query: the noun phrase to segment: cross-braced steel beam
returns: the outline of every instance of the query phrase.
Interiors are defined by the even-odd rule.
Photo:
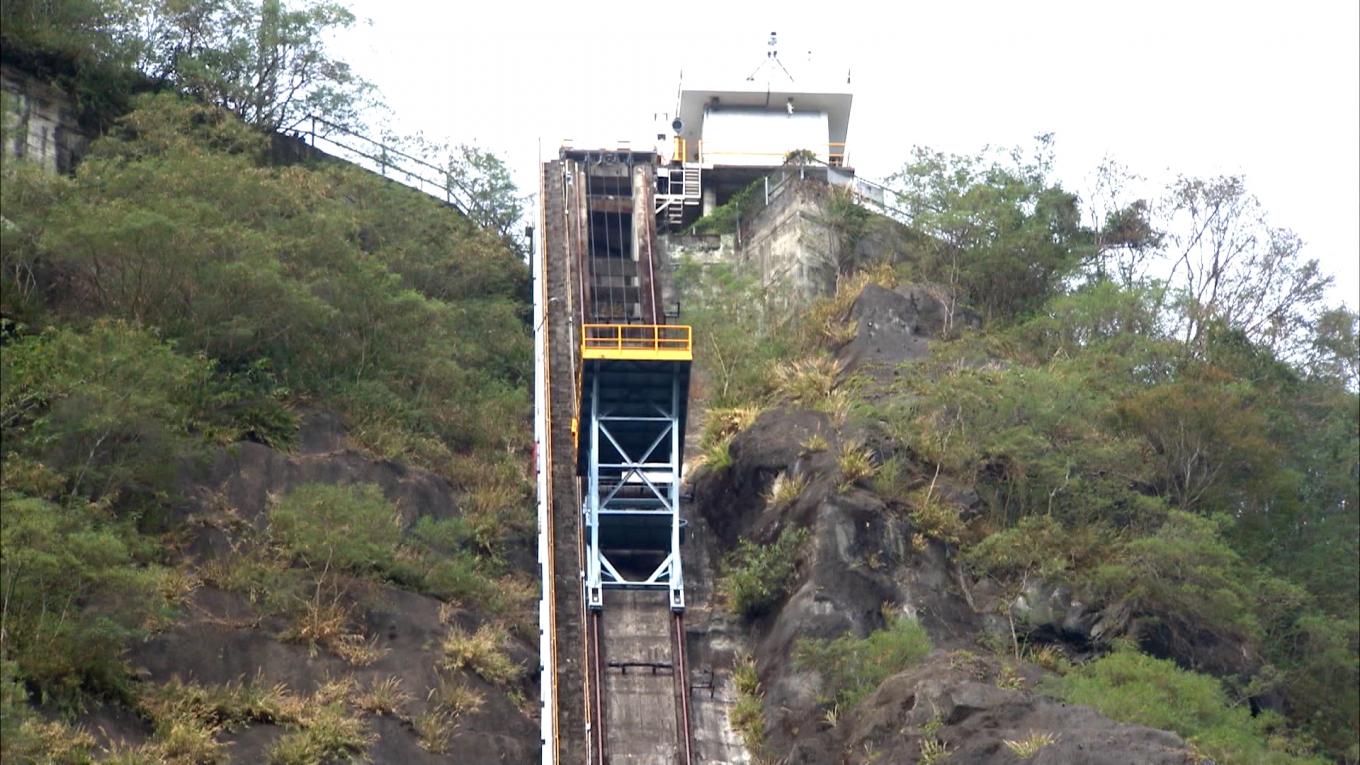
[[[590,377],[591,415],[588,430],[587,490],[583,510],[588,531],[586,574],[587,603],[591,609],[602,609],[604,588],[668,588],[672,611],[685,609],[680,549],[682,524],[679,515],[682,422],[681,379],[678,371],[669,378],[668,405],[652,403],[649,411],[603,399],[600,373]],[[609,455],[609,461],[602,461],[602,453]]]

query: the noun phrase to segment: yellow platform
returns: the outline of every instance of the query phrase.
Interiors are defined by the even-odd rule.
[[[581,354],[582,359],[688,362],[692,361],[691,327],[687,325],[589,324],[583,326]]]

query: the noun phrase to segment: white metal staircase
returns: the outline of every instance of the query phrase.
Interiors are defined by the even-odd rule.
[[[701,205],[702,199],[701,167],[696,163],[684,163],[679,166],[671,166],[662,171],[666,173],[665,194],[658,190],[655,196],[655,214],[659,216],[664,213],[666,223],[673,227],[682,225],[685,215],[685,207]]]

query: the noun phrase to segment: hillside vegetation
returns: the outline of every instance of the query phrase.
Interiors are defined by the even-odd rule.
[[[320,40],[354,18],[337,3],[65,0],[0,6],[4,59],[38,70],[75,95],[84,123],[102,133],[72,177],[54,177],[5,157],[0,176],[0,755],[7,762],[317,763],[367,757],[380,762],[531,760],[538,747],[533,694],[531,510],[524,472],[531,351],[526,270],[514,248],[520,201],[493,155],[462,148],[448,174],[479,198],[471,216],[340,162],[275,163],[269,135],[312,113],[355,126],[373,94]],[[734,668],[732,722],[758,760],[795,762],[1050,760],[1096,750],[1149,762],[1360,763],[1360,354],[1355,313],[1323,304],[1327,281],[1290,231],[1272,225],[1239,178],[1178,179],[1159,200],[1133,199],[1119,167],[1101,167],[1095,192],[1082,198],[1054,182],[1047,138],[1031,150],[956,157],[922,149],[893,179],[895,222],[828,190],[822,211],[839,288],[793,314],[740,266],[681,264],[676,284],[695,336],[702,429],[695,504],[717,541],[719,589],[752,649]],[[748,195],[702,227],[721,232],[750,217]]]
[[[734,613],[752,621],[757,641],[778,641],[802,578],[819,576],[824,544],[805,544],[797,577],[787,552],[772,561],[766,552],[795,545],[835,507],[874,507],[859,523],[906,523],[909,552],[898,560],[890,534],[849,564],[869,576],[899,576],[936,545],[962,568],[969,607],[994,596],[999,610],[980,615],[977,642],[1009,660],[1036,660],[1059,675],[1040,690],[1125,721],[1178,731],[1204,756],[1232,763],[1360,760],[1357,656],[1360,651],[1360,402],[1357,398],[1357,317],[1352,311],[1322,308],[1323,275],[1298,256],[1298,239],[1267,222],[1238,179],[1179,180],[1161,205],[1132,200],[1084,223],[1095,202],[1068,193],[1049,178],[1051,150],[1044,139],[1034,155],[953,157],[924,151],[894,179],[907,226],[827,203],[827,224],[842,233],[840,289],[794,315],[762,308],[765,287],[738,266],[681,266],[681,296],[699,341],[700,393],[708,405],[699,485],[730,501],[711,510],[722,523],[754,537],[730,548],[725,584]],[[847,682],[845,663],[880,638],[852,633],[805,645],[799,667],[821,677],[826,724],[846,716],[886,675],[855,671]],[[932,336],[929,352],[878,365],[862,363],[859,349],[899,343],[882,314],[865,313],[886,287],[921,311],[938,301],[938,326],[914,330]],[[780,749],[776,732],[818,723],[790,717],[788,695],[765,705],[771,720],[753,722],[749,703],[737,725],[769,759],[806,757],[806,742]],[[758,654],[747,688],[797,683],[784,662]],[[921,759],[952,744],[922,732]],[[1065,591],[1072,621],[1042,609]],[[728,517],[748,496],[758,503],[753,515]],[[877,229],[899,233],[859,248]],[[887,615],[878,628],[899,629]]]
[[[161,87],[160,92],[110,98],[122,113],[69,177],[51,176],[6,156],[0,171],[0,423],[3,427],[3,538],[0,548],[0,654],[4,761],[84,762],[103,752],[119,761],[218,762],[227,758],[226,737],[254,724],[291,731],[255,755],[276,762],[316,762],[365,751],[379,739],[373,726],[385,716],[399,720],[426,752],[442,752],[484,705],[499,719],[501,746],[527,728],[523,660],[514,635],[525,635],[533,584],[518,570],[533,523],[524,472],[531,345],[526,315],[527,270],[503,237],[423,195],[342,163],[275,165],[268,135],[224,108]],[[256,632],[301,652],[294,664],[374,669],[308,687],[283,685],[261,652],[258,674],[200,686],[186,679],[212,669],[171,653],[174,675],[142,672],[128,652],[151,639],[174,640],[224,601],[233,618],[208,614],[222,635]],[[273,483],[265,512],[252,517],[226,490],[243,478],[220,465],[274,460],[315,472],[332,460],[356,466],[331,478]],[[364,627],[392,590],[421,593],[409,610],[449,633],[443,643],[390,649]],[[415,661],[391,650],[429,651],[430,689],[375,673]],[[307,418],[343,422],[339,452],[305,445]],[[98,738],[68,726],[101,708],[131,713]],[[23,4],[6,4],[7,47],[21,29]],[[114,66],[116,57],[56,47],[56,55]],[[414,480],[443,501],[414,503],[403,488]],[[81,30],[40,26],[69,43]],[[473,659],[438,658],[469,649]]]

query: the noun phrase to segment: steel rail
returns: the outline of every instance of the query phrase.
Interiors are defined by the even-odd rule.
[[[679,749],[683,757],[680,765],[692,765],[691,738],[691,726],[689,702],[688,675],[684,631],[683,612],[672,612],[675,639],[672,645],[673,653],[674,678],[677,700]]]

